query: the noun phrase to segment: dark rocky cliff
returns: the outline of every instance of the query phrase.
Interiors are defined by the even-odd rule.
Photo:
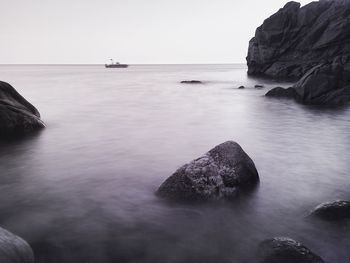
[[[44,123],[40,120],[40,115],[37,109],[24,98],[9,84],[5,82],[0,81],[0,140],[5,139],[9,137],[15,137],[27,134],[40,129],[44,127]]]
[[[296,2],[289,2],[276,13],[266,20],[256,31],[255,37],[250,41],[247,59],[248,69],[248,74],[253,75],[264,75],[276,78],[300,78],[311,68],[321,63],[325,63],[333,61],[336,57],[340,57],[350,55],[350,0],[321,0],[302,7]]]

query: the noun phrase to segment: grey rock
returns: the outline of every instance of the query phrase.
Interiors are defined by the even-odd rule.
[[[202,82],[198,80],[185,80],[180,82],[183,84],[202,84]]]
[[[257,28],[255,35],[250,41],[247,59],[248,69],[248,74],[255,75],[264,75],[276,78],[300,78],[309,70],[313,67],[321,63],[333,61],[337,57],[346,55],[350,55],[350,20],[348,19],[350,12],[350,6],[349,1],[337,1],[316,1],[302,7],[296,2],[290,2],[270,17],[265,20],[261,26]]]
[[[284,237],[274,237],[276,238],[269,239],[262,242],[259,247],[260,257],[261,258],[260,262],[263,263],[325,263],[319,256],[315,254],[302,244],[290,238]]]
[[[239,86],[238,89],[245,89],[245,86]]]
[[[259,182],[259,176],[254,164],[251,159],[236,142],[228,141],[217,146],[204,155],[181,167],[160,186],[157,192],[159,196],[170,199],[201,201],[206,200],[229,199],[235,197],[239,190],[249,190]]]
[[[255,85],[254,87],[259,89],[260,88],[264,88],[264,85],[258,84],[259,85]]]
[[[0,81],[0,139],[11,136],[24,135],[44,127],[44,123],[40,120],[40,115],[37,109],[25,99],[9,84],[5,82]]]
[[[0,263],[34,263],[34,255],[32,250],[28,243],[21,238],[17,236],[2,228],[0,228]]]
[[[309,215],[328,221],[334,221],[339,220],[350,219],[350,202],[348,201],[344,201],[338,200],[338,201],[322,203],[312,210],[311,214]]]
[[[350,65],[347,58],[336,58],[332,63],[324,63],[316,66],[311,69],[291,88],[285,89],[278,87],[269,91],[265,96],[274,97],[282,97],[295,99],[299,103],[310,105],[319,105],[338,106],[348,104],[350,101]]]
[[[295,98],[296,94],[294,89],[291,87],[287,88],[287,89],[280,87],[276,87],[266,93],[266,96],[270,97],[274,97],[291,98]]]

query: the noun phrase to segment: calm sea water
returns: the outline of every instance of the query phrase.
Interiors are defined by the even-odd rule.
[[[40,134],[17,142],[2,143],[0,149],[0,225],[26,239],[33,247],[38,263],[51,263],[180,262],[255,262],[254,250],[261,240],[275,236],[288,236],[303,242],[328,262],[349,263],[350,225],[315,222],[304,219],[310,209],[321,202],[339,199],[350,199],[350,109],[322,110],[298,105],[291,101],[270,99],[263,96],[270,87],[290,85],[247,78],[244,65],[136,65],[126,69],[106,69],[99,65],[87,66],[2,66],[0,68],[0,79],[9,82],[26,98],[38,108],[47,126]],[[261,177],[260,186],[250,195],[231,203],[220,202],[200,205],[173,204],[160,200],[153,194],[158,186],[181,165],[201,155],[216,145],[228,140],[237,140],[254,161]],[[182,85],[179,80],[196,79],[206,82],[202,85]],[[254,84],[265,84],[265,89],[254,89]],[[239,85],[246,85],[246,89],[238,90]]]

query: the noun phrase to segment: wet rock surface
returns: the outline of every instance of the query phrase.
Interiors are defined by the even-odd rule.
[[[40,115],[37,109],[25,99],[9,84],[5,82],[0,81],[0,139],[4,138],[17,136],[27,134],[40,129],[44,127],[44,123],[40,120]]]
[[[309,249],[302,244],[290,238],[284,237],[274,237],[276,238],[269,239],[262,242],[259,247],[259,255],[261,259],[260,262],[263,263],[325,263],[319,256],[315,254]]]
[[[170,199],[181,200],[190,200],[194,201],[205,200],[228,199],[236,197],[238,190],[247,190],[255,186],[259,181],[258,173],[252,160],[236,142],[228,141],[217,146],[204,155],[181,167],[160,186],[157,192],[158,196]]]
[[[338,1],[316,1],[302,7],[298,2],[290,2],[270,17],[265,20],[261,26],[257,28],[255,35],[250,41],[247,59],[248,69],[248,73],[252,75],[263,75],[275,78],[293,78],[298,79],[302,77],[307,71],[321,63],[333,61],[337,57],[350,54],[350,20],[348,19],[350,12],[350,6],[349,1],[336,0]]]
[[[339,58],[330,63],[326,63],[315,66],[304,75],[293,87],[286,89],[278,87],[271,90],[265,95],[271,97],[282,97],[295,99],[299,103],[310,105],[321,105],[336,106],[345,105],[350,102],[350,63],[348,63],[349,59],[347,57]]]
[[[350,219],[350,202],[346,201],[338,200],[338,201],[322,203],[312,210],[310,215],[317,218],[328,221],[334,221],[341,220]]]
[[[0,227],[0,263],[34,263],[34,257],[33,252],[31,248],[26,241],[19,237]]]

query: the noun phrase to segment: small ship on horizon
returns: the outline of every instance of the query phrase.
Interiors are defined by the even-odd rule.
[[[125,64],[121,64],[118,62],[114,63],[113,59],[109,59],[111,60],[111,63],[109,64],[105,64],[105,67],[108,68],[126,68],[130,65]]]

